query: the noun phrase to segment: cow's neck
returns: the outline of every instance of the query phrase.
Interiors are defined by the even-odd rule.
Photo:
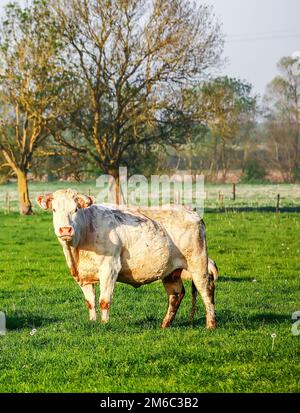
[[[63,247],[65,257],[69,268],[70,268],[71,274],[77,282],[78,280],[79,282],[78,269],[79,253],[79,249],[67,245]]]
[[[89,223],[85,214],[83,212],[82,216],[83,220],[83,224],[81,228],[76,230],[79,231],[80,229],[80,240],[79,244],[75,247],[68,245],[67,244],[63,246],[64,253],[67,263],[68,267],[70,268],[71,274],[76,281],[79,282],[78,266],[79,262],[79,251],[82,249],[89,249],[88,234],[88,227]]]

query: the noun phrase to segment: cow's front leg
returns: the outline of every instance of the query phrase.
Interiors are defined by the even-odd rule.
[[[86,284],[88,285],[80,286],[82,290],[88,307],[89,315],[89,320],[92,321],[96,321],[97,316],[96,311],[96,299],[94,285],[92,284]]]
[[[107,260],[104,264],[103,262],[101,267],[100,284],[100,300],[99,300],[101,311],[101,320],[104,324],[109,322],[109,312],[112,300],[114,288],[116,283],[121,266],[118,260]]]

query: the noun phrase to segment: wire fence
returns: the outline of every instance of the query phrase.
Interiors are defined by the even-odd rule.
[[[232,184],[217,185],[207,184],[204,189],[204,210],[207,212],[216,210],[220,211],[241,210],[268,210],[277,212],[286,211],[300,211],[300,185],[295,184],[293,185],[284,184],[276,185],[264,185]],[[33,206],[37,195],[42,193],[53,192],[58,189],[73,187],[80,192],[97,197],[98,189],[95,183],[88,182],[86,183],[65,183],[56,182],[54,183],[32,183],[29,188],[30,198],[32,200]],[[6,214],[18,212],[19,208],[17,185],[11,184],[0,186],[0,212]]]

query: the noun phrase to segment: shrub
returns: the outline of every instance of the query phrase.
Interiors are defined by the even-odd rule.
[[[293,172],[294,181],[297,183],[299,183],[300,181],[300,168],[298,167],[299,168],[295,168]]]
[[[263,180],[264,179],[266,175],[266,171],[264,167],[261,162],[255,159],[251,159],[246,162],[244,170],[244,174],[243,181],[248,182],[259,180]]]

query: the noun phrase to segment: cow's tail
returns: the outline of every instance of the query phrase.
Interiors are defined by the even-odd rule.
[[[195,314],[196,304],[197,294],[197,290],[195,285],[193,281],[192,282],[192,304],[190,316],[190,320],[193,321]]]
[[[208,259],[208,271],[209,275],[212,275],[215,282],[218,279],[219,273],[218,267],[216,263],[216,262],[209,258]]]
[[[208,258],[208,272],[213,278],[215,282],[217,280],[219,275],[219,271],[216,263],[212,259]],[[190,316],[190,320],[193,321],[195,314],[196,307],[197,293],[197,289],[193,281],[192,282],[192,304]]]

